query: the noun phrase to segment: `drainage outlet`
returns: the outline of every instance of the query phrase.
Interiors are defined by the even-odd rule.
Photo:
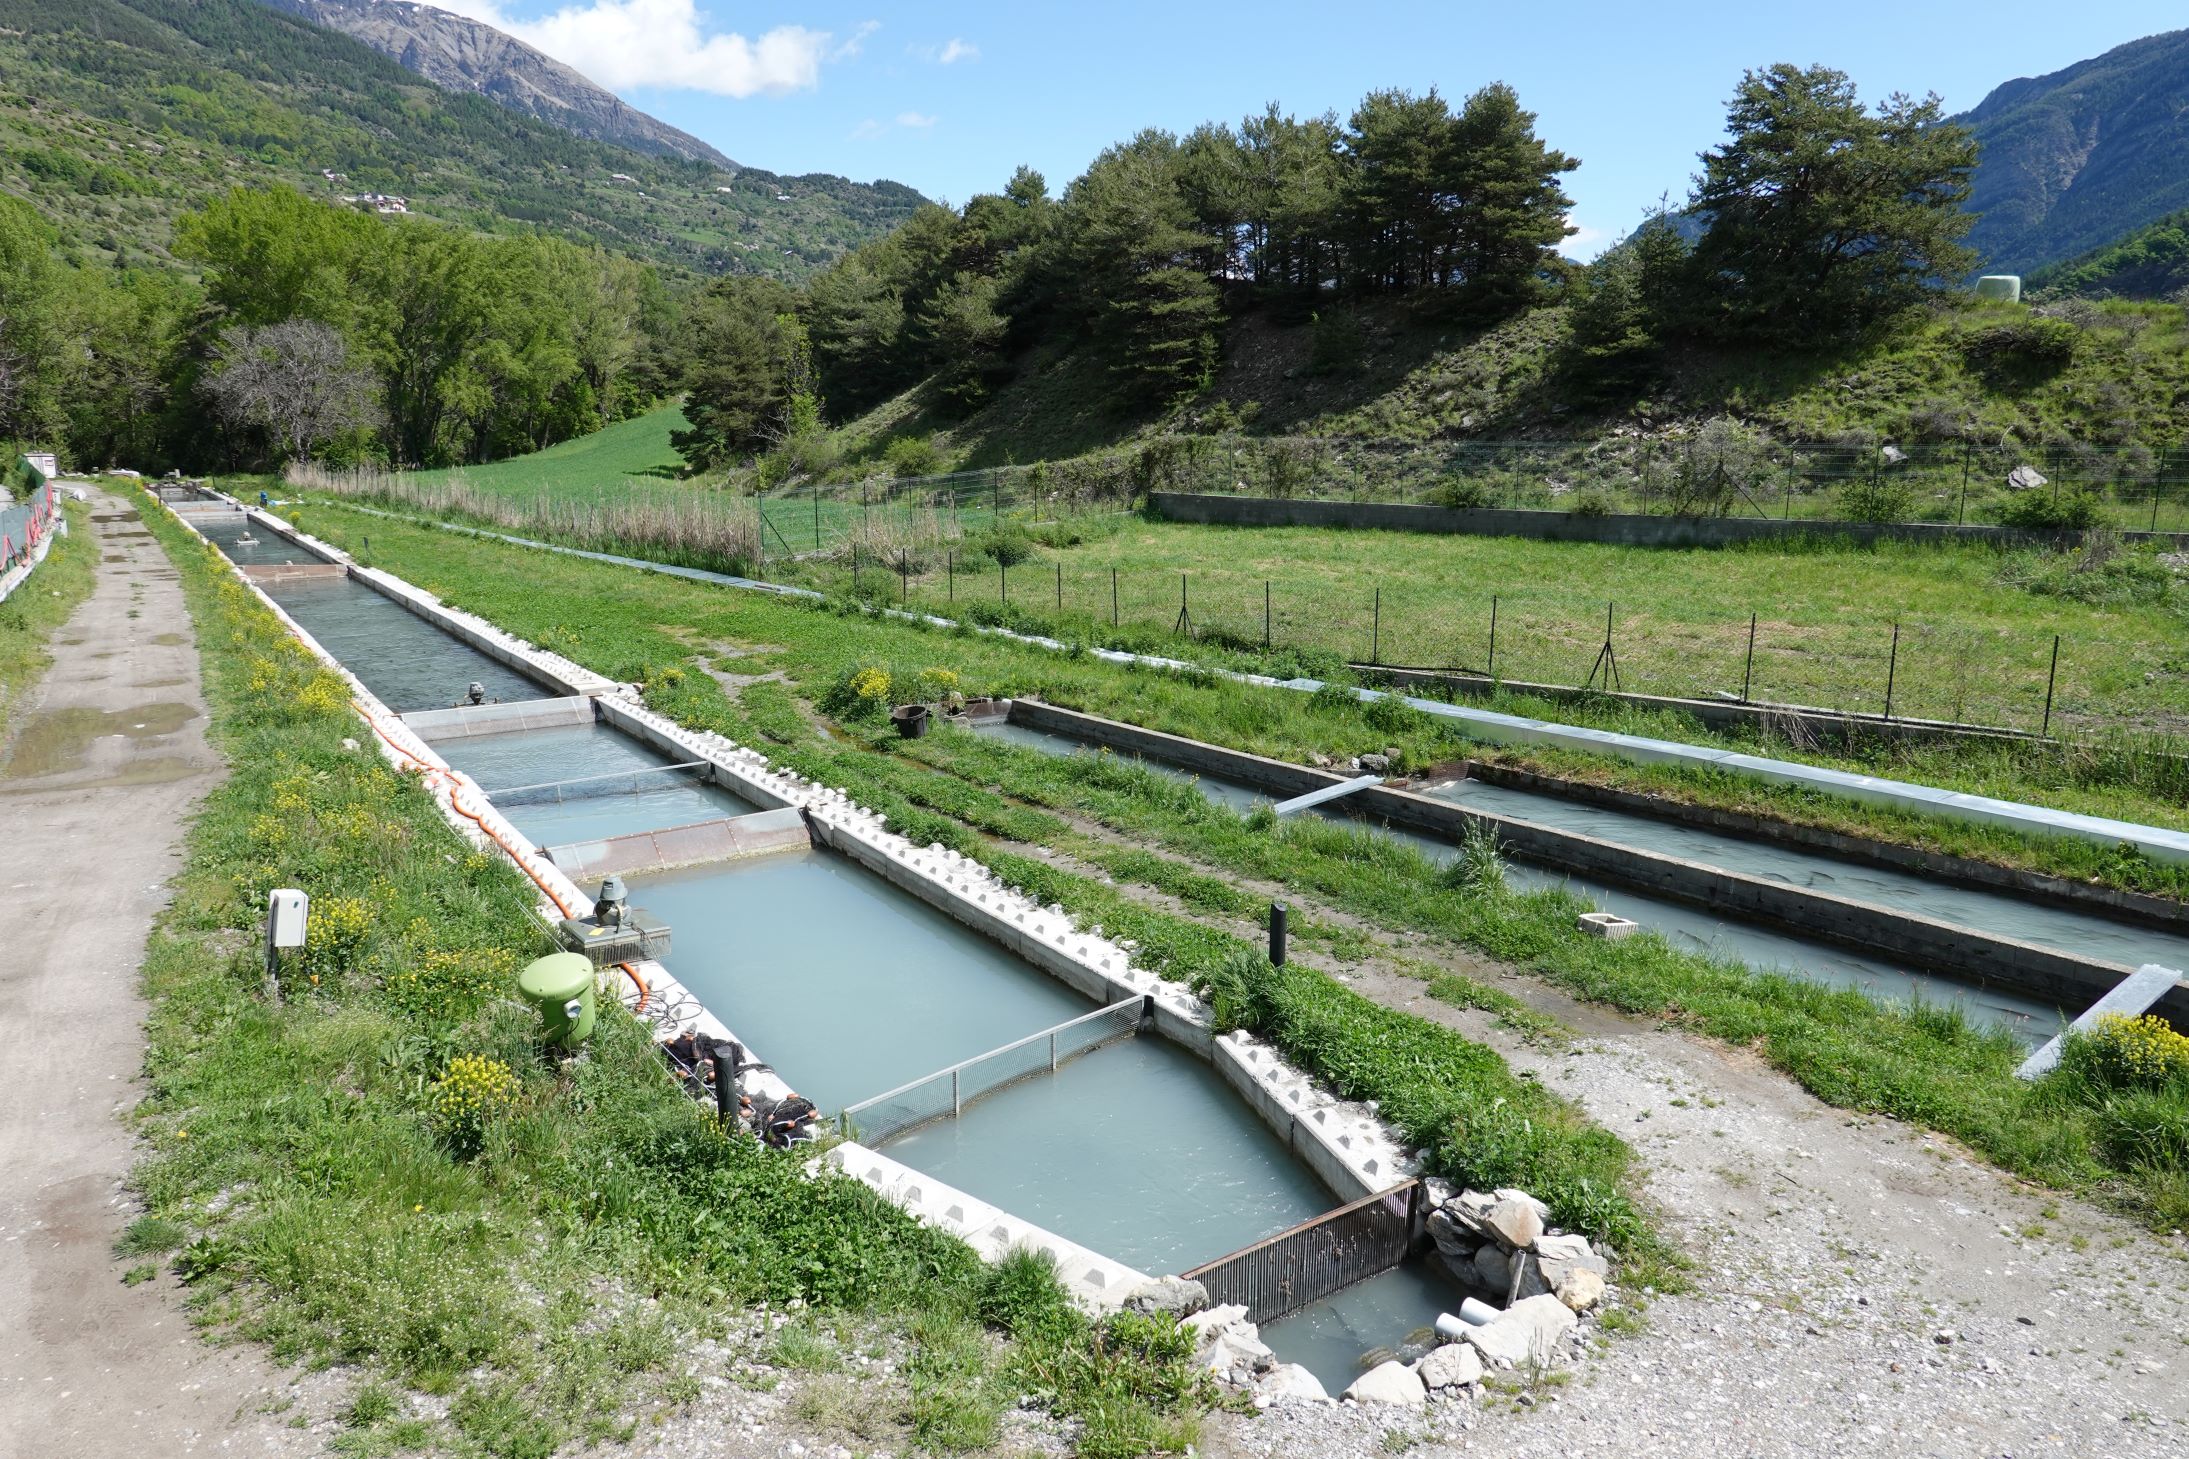
[[[1598,911],[1584,914],[1578,918],[1578,928],[1583,932],[1610,940],[1618,940],[1629,936],[1638,930],[1639,925],[1636,921],[1610,913]]]

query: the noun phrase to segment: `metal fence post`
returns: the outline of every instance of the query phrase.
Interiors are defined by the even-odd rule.
[[[954,588],[955,570],[954,549],[947,549],[946,553],[947,599],[948,603],[954,604]]]
[[[1752,612],[1748,636],[1741,703],[1745,704],[1750,701],[1757,620],[1756,614]]]
[[[960,1070],[954,1067],[951,1074],[953,1102],[953,1117],[962,1115],[961,1076]]]
[[[1062,603],[1062,577],[1061,560],[1056,565],[1055,604],[1057,611],[1061,613]]]
[[[819,485],[817,477],[813,484],[811,496],[812,502],[814,536],[814,547],[817,552],[822,546],[821,517],[819,499]]]
[[[908,606],[909,602],[909,553],[900,554],[901,596],[901,604]]]
[[[2060,635],[2056,634],[2053,642],[2042,726],[2040,732],[2040,738],[2049,737],[2049,721],[2053,706],[2060,647]]]
[[[1972,462],[1973,441],[1965,439],[1957,517],[1957,525],[1965,525],[1966,515],[1966,498]]]
[[[1893,625],[1888,674],[1888,684],[1885,698],[1884,717],[1887,721],[1891,720],[1897,669],[1897,650],[1900,633],[1900,626],[1896,619]]]
[[[1380,583],[1375,590],[1372,626],[1372,642],[1370,664],[1380,664]]]
[[[2162,446],[2154,470],[2150,524],[2150,530],[2155,532],[2157,528],[2160,495],[2170,450]]]
[[[1288,923],[1288,906],[1283,900],[1271,902],[1269,916],[1269,960],[1274,966],[1284,967],[1287,957]]]
[[[1271,586],[1269,580],[1265,580],[1264,626],[1263,645],[1266,652],[1271,646]]]
[[[1112,572],[1112,611],[1113,629],[1119,626],[1119,611],[1118,570],[1113,567]]]
[[[1180,575],[1180,608],[1178,616],[1174,623],[1174,633],[1183,636],[1190,636],[1191,630],[1190,614],[1188,607],[1188,574],[1182,571]]]
[[[1498,595],[1493,594],[1490,621],[1488,653],[1488,677],[1494,685],[1497,679],[1496,662],[1499,599]]]
[[[1002,606],[1008,606],[1008,564],[999,560],[1000,602]]]
[[[1049,1035],[1049,1057],[1050,1070],[1053,1075],[1057,1071],[1058,1065],[1056,1032],[1052,1029]]]

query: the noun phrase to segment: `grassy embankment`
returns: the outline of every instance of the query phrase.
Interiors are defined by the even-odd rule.
[[[417,782],[345,743],[361,736],[346,694],[184,530],[146,510],[180,572],[200,640],[214,740],[230,761],[256,767],[213,791],[189,838],[186,865],[146,954],[150,1095],[134,1116],[147,1150],[134,1178],[148,1209],[124,1239],[127,1254],[169,1257],[202,1320],[266,1341],[280,1358],[357,1364],[362,1378],[343,1446],[362,1455],[417,1448],[518,1459],[664,1422],[701,1391],[684,1353],[695,1339],[725,1335],[761,1362],[803,1374],[790,1416],[853,1443],[955,1450],[989,1445],[1023,1392],[1080,1425],[1083,1452],[1122,1455],[1184,1445],[1207,1392],[1186,1366],[1186,1340],[1163,1322],[1082,1318],[1038,1264],[985,1268],[963,1244],[922,1227],[849,1178],[808,1178],[803,1159],[726,1136],[665,1077],[641,1024],[611,1009],[584,1060],[557,1064],[538,1052],[534,1015],[507,996],[514,970],[545,949],[524,879],[502,859],[475,853],[448,829]],[[259,996],[254,931],[267,888],[293,883],[314,896],[312,932],[277,1007]],[[799,1309],[771,1338],[745,1316],[752,1303]],[[910,1356],[893,1379],[862,1365],[891,1346]]]
[[[99,549],[92,535],[90,506],[69,501],[63,507],[71,530],[53,544],[39,568],[0,605],[0,751],[4,751],[19,725],[15,723],[17,706],[42,677],[53,658],[50,641],[54,633],[93,590]]]
[[[371,530],[380,563],[604,673],[647,681],[651,702],[684,720],[741,738],[887,812],[902,830],[977,853],[1018,884],[1113,928],[1133,928],[1156,965],[1203,979],[1239,951],[1238,939],[1157,921],[1116,890],[1074,877],[1014,848],[1058,845],[1090,857],[1111,877],[1177,898],[1213,918],[1250,916],[1256,898],[1235,885],[1242,876],[1278,886],[1371,926],[1489,955],[1583,996],[1755,1049],[1823,1099],[1849,1108],[1890,1113],[1958,1137],[2009,1169],[2050,1184],[2108,1195],[2164,1226],[2189,1217],[2189,1153],[2180,1149],[2181,1119],[2152,1139],[2136,1133],[2107,1101],[2077,1098],[2058,1081],[2031,1087],[2011,1077],[2020,1050],[1936,1008],[1902,1008],[1678,951],[1651,935],[1610,944],[1578,934],[1570,897],[1461,889],[1408,849],[1310,820],[1273,827],[1240,818],[1161,778],[1109,758],[1059,760],[962,736],[939,736],[908,748],[856,720],[835,735],[817,732],[797,700],[854,709],[849,677],[862,666],[908,677],[946,667],[967,692],[1030,694],[1167,730],[1286,756],[1389,743],[1419,762],[1452,752],[1449,732],[1402,706],[1252,689],[1211,678],[1138,672],[962,633],[952,634],[540,554],[329,509],[312,511],[310,526],[348,544]],[[1273,1033],[1301,1060],[1348,1084],[1348,1058],[1273,1017]],[[750,674],[780,671],[792,684],[754,683],[731,705],[693,661]],[[1499,1155],[1467,1146],[1499,1134],[1462,1128],[1457,1156],[1495,1168]],[[1108,838],[1091,846],[1063,813],[1093,818]],[[1476,991],[1458,983],[1436,991],[1470,1002]],[[1244,1000],[1268,1014],[1272,999]]]

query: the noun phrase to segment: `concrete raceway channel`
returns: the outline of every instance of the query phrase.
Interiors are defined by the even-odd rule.
[[[1643,1148],[1654,1193],[1711,1269],[1695,1295],[1660,1301],[1649,1331],[1591,1360],[1573,1391],[1550,1394],[1532,1411],[1435,1435],[1456,1450],[1549,1455],[1615,1448],[1670,1453],[1808,1453],[1827,1443],[1860,1453],[2177,1453],[2181,1389],[2163,1376],[2189,1353],[2166,1344],[2181,1328],[2179,1251],[2150,1249],[2154,1239],[2065,1199],[2047,1202],[1930,1136],[1822,1109],[1776,1076],[1666,1032],[1572,1010],[1590,1038],[1580,1050],[1546,1055],[1470,1014],[1420,1005],[1412,1010],[1459,1025],[1561,1089]],[[742,788],[813,806],[873,870],[908,866],[866,817],[814,787],[774,778],[750,756],[703,745],[584,680],[566,681],[623,730],[654,738],[679,761],[696,748],[742,773]],[[1253,1420],[1216,1419],[1206,1448],[1220,1454],[1387,1452],[1382,1425],[1349,1408],[1285,1408]],[[1029,925],[998,896],[1003,923],[1021,951],[1090,971],[1067,924]],[[1393,789],[1368,809],[1436,835],[1421,797]],[[2072,1246],[2019,1235],[2058,1204],[2086,1240]],[[1273,794],[1328,782],[1312,770],[1252,769]],[[878,1162],[858,1173],[905,1203],[907,1179]],[[1119,949],[1104,989],[1133,988],[1129,958]],[[1075,722],[1063,726],[1081,737],[1151,733]],[[1751,1398],[1764,1386],[1795,1395],[1765,1412]],[[647,972],[666,999],[678,985],[658,967]],[[513,647],[489,628],[473,645]],[[1549,859],[1555,848],[1530,843],[1515,850]],[[2059,972],[2040,948],[2031,967]],[[2079,977],[2106,974],[2080,959]]]

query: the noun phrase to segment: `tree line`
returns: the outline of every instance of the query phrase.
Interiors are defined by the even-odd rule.
[[[796,292],[764,281],[721,279],[692,304],[683,330],[694,457],[719,461],[780,440],[795,399],[824,399],[835,413],[855,413],[926,377],[957,406],[974,407],[1011,372],[1013,356],[1038,339],[1075,341],[1101,357],[1117,403],[1136,407],[1173,398],[1207,380],[1216,363],[1220,327],[1232,313],[1266,303],[1308,313],[1323,296],[1408,295],[1455,317],[1491,319],[1538,300],[1561,273],[1556,248],[1570,232],[1560,178],[1579,163],[1543,142],[1512,89],[1499,83],[1472,94],[1455,110],[1439,93],[1373,92],[1342,123],[1333,113],[1300,119],[1273,105],[1235,126],[1210,122],[1183,136],[1151,129],[1106,150],[1056,198],[1040,173],[1022,167],[999,193],[977,195],[961,209],[926,206],[886,238],[853,251]]]
[[[653,341],[676,317],[670,295],[649,266],[551,236],[490,236],[422,220],[373,216],[275,188],[237,190],[178,220],[174,252],[197,270],[85,267],[61,262],[51,231],[26,203],[0,198],[0,436],[57,444],[74,463],[227,469],[270,466],[302,456],[425,467],[474,462],[532,450],[597,429],[657,401],[665,390]]]
[[[1966,275],[1976,260],[1960,243],[1976,146],[1967,130],[1944,121],[1938,98],[1897,96],[1867,108],[1843,72],[1780,64],[1746,73],[1727,108],[1725,142],[1705,152],[1691,191],[1586,269],[1558,255],[1570,228],[1562,179],[1578,162],[1542,139],[1510,86],[1486,86],[1455,109],[1436,93],[1373,92],[1348,116],[1293,117],[1273,105],[1235,125],[1207,124],[1183,136],[1150,130],[1107,150],[1057,198],[1030,168],[958,209],[926,206],[889,236],[852,252],[798,290],[762,281],[721,279],[692,302],[676,337],[692,430],[681,444],[700,463],[798,451],[798,422],[855,415],[923,380],[943,406],[977,407],[1037,342],[1087,352],[1104,364],[1114,404],[1142,410],[1186,397],[1212,376],[1225,321],[1254,308],[1297,322],[1365,298],[1398,298],[1416,315],[1482,326],[1543,303],[1571,307],[1568,383],[1577,396],[1635,385],[1679,341],[1810,349],[1849,341]]]

